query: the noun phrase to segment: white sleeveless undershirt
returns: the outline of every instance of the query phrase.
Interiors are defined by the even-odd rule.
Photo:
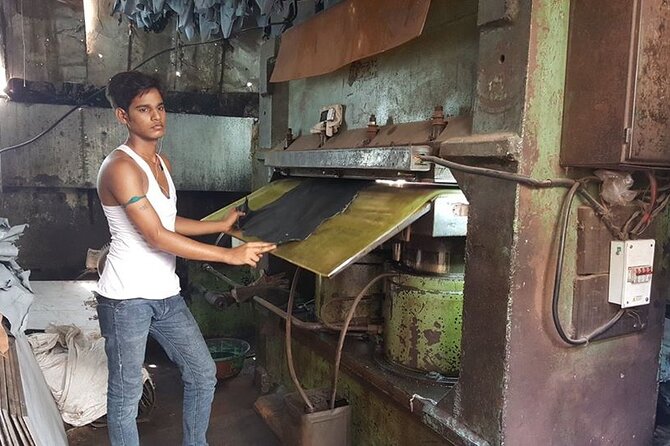
[[[104,269],[97,286],[97,292],[104,297],[120,300],[133,298],[162,299],[176,295],[180,291],[179,280],[175,272],[176,257],[172,254],[151,247],[131,222],[122,206],[109,206],[101,205],[108,222],[111,238],[111,243]],[[170,173],[160,157],[159,159],[168,183],[169,198],[164,195],[148,164],[128,146],[122,145],[116,149],[121,150],[131,157],[144,172],[148,180],[148,188],[146,197],[158,215],[163,226],[170,231],[175,231],[176,211],[176,192]]]

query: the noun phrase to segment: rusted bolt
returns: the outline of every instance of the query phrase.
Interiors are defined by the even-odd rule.
[[[442,106],[438,105],[439,106],[435,106],[434,111],[431,118],[431,127],[430,140],[432,141],[436,139],[439,135],[445,128],[447,124]]]
[[[376,120],[376,116],[373,114],[371,114],[368,122],[366,134],[366,138],[364,142],[365,144],[369,144],[372,139],[377,135],[379,131],[379,127],[377,124]]]
[[[294,140],[293,134],[292,132],[292,128],[288,128],[287,131],[286,136],[285,149],[289,147],[287,146],[290,146]]]

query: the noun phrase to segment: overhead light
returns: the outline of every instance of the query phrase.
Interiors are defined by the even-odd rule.
[[[387,185],[393,187],[402,187],[406,185],[407,181],[403,179],[393,180],[380,179],[376,179],[376,183],[381,184]]]
[[[246,85],[249,89],[250,88],[253,86],[253,83],[249,81],[249,82],[246,83]]]
[[[176,71],[175,74],[177,77],[181,77],[182,75],[182,73],[180,71]]]

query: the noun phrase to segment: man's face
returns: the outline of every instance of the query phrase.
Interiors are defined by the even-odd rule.
[[[127,112],[121,109],[117,109],[117,117],[128,127],[129,133],[148,141],[158,140],[165,135],[166,114],[162,96],[157,89],[151,89],[143,94],[136,96],[132,101]]]

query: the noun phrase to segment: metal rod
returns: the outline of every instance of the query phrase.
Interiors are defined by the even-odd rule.
[[[215,269],[209,264],[203,262],[202,269],[218,278],[234,288],[244,287],[244,285],[240,284],[229,278],[220,272]]]
[[[354,300],[340,332],[336,353],[334,368],[334,372],[330,404],[330,410],[334,410],[339,375],[339,371],[342,353],[346,335],[350,329],[349,325],[354,315],[356,308],[367,292],[376,282],[387,277],[397,276],[397,273],[382,273],[371,280],[359,293]]]
[[[300,383],[295,370],[292,352],[292,340],[291,336],[292,322],[291,323],[292,313],[291,315],[298,279],[302,268],[297,268],[295,272],[291,286],[287,307],[287,317],[285,320],[285,347],[288,367],[291,378],[296,388],[307,407],[306,411],[309,413],[313,413],[315,409],[312,403]]]
[[[540,180],[524,175],[499,170],[466,165],[447,160],[436,156],[424,155],[417,155],[422,160],[427,161],[447,167],[451,169],[473,174],[506,180],[509,180],[534,187],[539,188],[563,187],[570,188],[577,180],[566,178],[547,179]]]
[[[303,321],[292,315],[291,318],[292,324],[298,328],[310,331],[340,331],[342,327],[341,325],[331,324],[327,324],[316,322],[309,322]],[[287,313],[259,296],[254,296],[253,300],[264,308],[275,314],[285,320],[287,317]],[[367,326],[353,326],[348,329],[349,332],[363,332],[378,333],[380,329],[380,326],[372,324]]]

